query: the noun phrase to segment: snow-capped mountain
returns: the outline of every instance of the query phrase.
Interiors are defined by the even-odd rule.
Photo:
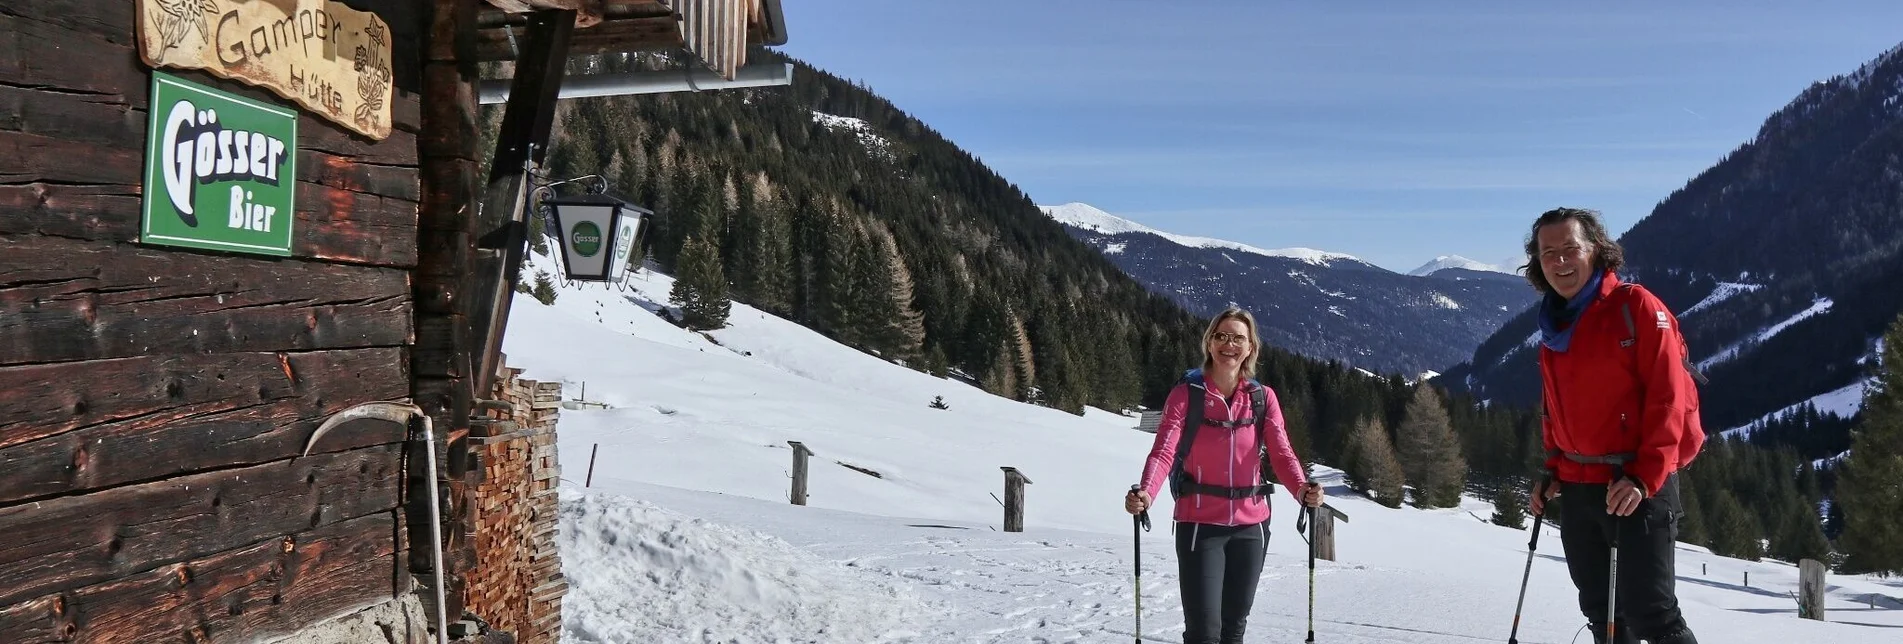
[[[1514,269],[1500,265],[1483,263],[1478,261],[1455,255],[1442,255],[1407,273],[1414,276],[1427,276],[1446,269],[1461,269],[1480,272],[1499,273],[1509,275],[1515,275]]]
[[[1677,314],[1695,361],[1711,381],[1700,390],[1704,427],[1711,432],[1740,428],[1806,404],[1819,410],[1854,415],[1879,335],[1903,307],[1903,230],[1895,225],[1903,216],[1903,108],[1903,48],[1901,44],[1850,74],[1813,84],[1764,122],[1757,135],[1670,195],[1619,239],[1629,266],[1625,277],[1643,283]],[[1521,315],[1483,343],[1469,362],[1447,372],[1442,381],[1491,400],[1531,406],[1539,394],[1532,315]],[[1806,438],[1799,449],[1818,459],[1848,444],[1847,423],[1833,420],[1819,429],[1837,436]]]
[[[1074,236],[1102,251],[1111,262],[1155,293],[1165,295],[1195,314],[1208,316],[1234,303],[1256,314],[1265,343],[1311,357],[1336,360],[1379,373],[1415,374],[1443,369],[1466,358],[1485,336],[1533,301],[1532,292],[1517,276],[1472,268],[1479,263],[1450,264],[1425,276],[1401,275],[1346,254],[1303,248],[1266,249],[1231,241],[1167,233],[1078,202],[1042,208]]]
[[[1338,261],[1365,262],[1351,255],[1304,248],[1288,248],[1269,250],[1226,240],[1173,234],[1147,227],[1132,221],[1121,218],[1086,204],[1074,202],[1058,206],[1044,207],[1045,212],[1053,219],[1072,228],[1108,235],[1117,235],[1129,233],[1142,233],[1161,237],[1185,247],[1234,250],[1270,257],[1290,258],[1321,266],[1329,266]]]

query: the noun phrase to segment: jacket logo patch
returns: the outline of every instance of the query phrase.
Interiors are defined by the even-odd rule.
[[[1630,348],[1636,343],[1636,339],[1625,339],[1620,342],[1620,348]]]
[[[1671,326],[1667,313],[1661,310],[1656,312],[1657,326],[1660,329],[1670,330]]]

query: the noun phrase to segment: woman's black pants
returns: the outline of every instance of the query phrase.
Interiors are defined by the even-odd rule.
[[[1175,531],[1185,629],[1184,644],[1241,644],[1263,565],[1268,541],[1265,523],[1237,526],[1177,523]]]

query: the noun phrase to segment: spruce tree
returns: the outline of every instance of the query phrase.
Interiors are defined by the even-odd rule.
[[[674,285],[670,292],[670,301],[682,309],[683,322],[690,330],[710,330],[725,327],[731,305],[716,248],[713,244],[696,237],[689,237],[682,251]]]
[[[1413,505],[1426,508],[1458,506],[1468,467],[1451,428],[1448,413],[1431,385],[1422,384],[1415,387],[1415,392],[1407,407],[1398,432],[1398,454],[1408,481],[1413,489]]]
[[[1865,391],[1860,424],[1853,430],[1851,451],[1842,463],[1835,505],[1840,505],[1845,522],[1839,546],[1846,556],[1846,571],[1903,574],[1903,317],[1899,317],[1884,336],[1877,378]]]
[[[1822,532],[1821,520],[1815,508],[1810,506],[1796,506],[1785,513],[1781,520],[1771,556],[1790,563],[1796,563],[1804,559],[1826,560],[1830,547]]]
[[[1711,550],[1717,555],[1759,562],[1763,555],[1763,530],[1754,514],[1744,508],[1729,490],[1721,489],[1712,494],[1715,502],[1710,514]]]
[[[761,174],[759,187],[754,190],[753,218],[759,228],[749,237],[753,242],[750,251],[758,256],[752,264],[758,273],[754,279],[758,307],[782,317],[791,316],[794,293],[793,281],[796,274],[795,255],[792,250],[793,234],[785,200],[775,197],[773,190],[766,188],[766,178]]]
[[[1516,482],[1500,486],[1493,499],[1494,512],[1490,519],[1494,524],[1515,529],[1524,529],[1526,495],[1530,487],[1520,485]]]
[[[1693,477],[1681,473],[1679,477],[1679,498],[1683,516],[1679,524],[1678,541],[1690,544],[1709,547],[1710,542],[1705,515],[1699,494],[1693,489]]]

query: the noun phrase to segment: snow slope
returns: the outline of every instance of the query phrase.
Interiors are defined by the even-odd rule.
[[[1791,405],[1765,415],[1749,423],[1722,431],[1725,437],[1749,438],[1752,432],[1752,428],[1760,423],[1768,422],[1780,416],[1794,411],[1806,404],[1813,405],[1820,414],[1834,414],[1845,419],[1855,415],[1860,411],[1866,387],[1871,384],[1871,380],[1861,380],[1845,387],[1818,395],[1803,402]]]
[[[1827,312],[1833,307],[1833,301],[1829,298],[1818,298],[1806,309],[1795,314],[1788,318],[1761,331],[1750,339],[1728,347],[1697,363],[1701,370],[1707,369],[1713,365],[1733,358],[1741,352],[1766,340],[1787,328],[1810,317]]]
[[[564,621],[567,642],[1127,642],[1135,619],[1131,522],[1118,500],[1137,476],[1152,436],[1132,430],[1137,419],[1092,409],[1084,418],[1010,401],[837,345],[803,328],[736,302],[729,328],[702,335],[680,330],[654,316],[672,281],[649,273],[623,289],[564,286],[553,307],[518,298],[504,348],[527,378],[588,384],[588,396],[613,408],[562,411],[559,440],[565,483],[560,537],[570,589]],[[1474,500],[1457,510],[1388,509],[1352,496],[1325,467],[1320,478],[1351,521],[1337,529],[1341,561],[1317,563],[1317,639],[1351,643],[1504,641],[1525,554],[1526,532],[1486,525],[1487,504]],[[1831,619],[1885,627],[1795,620],[1796,571],[1788,564],[1739,562],[1680,547],[1680,597],[1702,640],[1716,642],[1893,642],[1903,624],[1902,585],[1856,577],[1832,577]],[[1304,547],[1292,529],[1296,508],[1285,492],[1276,496],[1269,557],[1252,619],[1251,642],[1296,642],[1306,629],[1307,574]],[[1522,642],[1573,642],[1580,622],[1551,528],[1535,563]],[[1181,623],[1165,498],[1154,531],[1142,535],[1143,624],[1156,641],[1176,641]],[[1000,533],[1002,472],[1009,464],[1034,481],[1026,490],[1026,533]],[[807,508],[786,504],[791,439],[814,450]],[[596,445],[592,490],[577,489]],[[554,271],[547,258],[532,255],[529,270]],[[1873,594],[1886,594],[1875,611],[1862,608]],[[927,408],[933,396],[943,396],[950,410]]]
[[[1187,247],[1233,249],[1265,256],[1294,258],[1311,264],[1326,266],[1341,260],[1360,262],[1359,258],[1350,255],[1299,247],[1268,250],[1241,243],[1211,238],[1180,235],[1157,230],[1129,220],[1121,218],[1086,204],[1073,202],[1057,206],[1045,206],[1039,207],[1049,216],[1060,223],[1112,235],[1131,233],[1145,233],[1158,236]]]

